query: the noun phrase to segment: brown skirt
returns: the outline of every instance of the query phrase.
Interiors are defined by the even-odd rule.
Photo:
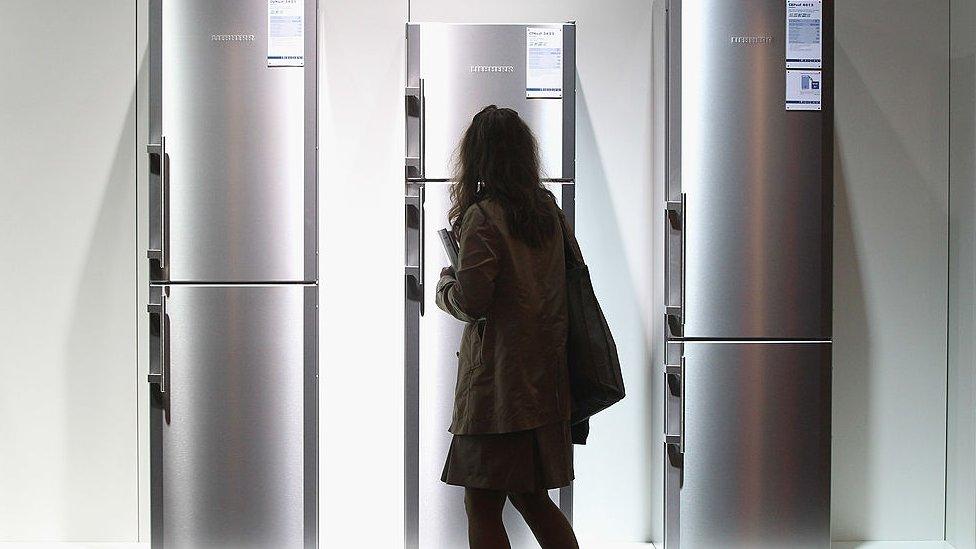
[[[568,486],[574,478],[573,461],[573,449],[568,422],[559,422],[524,431],[498,434],[454,435],[441,478],[446,484],[514,493],[527,493]]]

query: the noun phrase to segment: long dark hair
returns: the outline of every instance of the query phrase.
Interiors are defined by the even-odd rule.
[[[476,114],[462,139],[457,153],[455,179],[451,192],[452,207],[449,212],[449,219],[455,234],[459,234],[460,224],[467,209],[479,200],[491,198],[504,209],[509,232],[519,240],[533,247],[544,243],[554,234],[556,223],[551,194],[542,186],[537,142],[530,129],[514,110],[491,105]]]

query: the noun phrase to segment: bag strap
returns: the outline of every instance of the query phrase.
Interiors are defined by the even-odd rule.
[[[473,204],[478,207],[482,214],[486,219],[489,219],[487,213],[483,208],[481,204],[481,200],[480,199]]]
[[[555,197],[553,195],[553,206],[556,210],[556,214],[559,221],[563,239],[565,260],[567,269],[581,267],[585,267],[586,265],[577,241],[574,236],[572,229],[569,226],[565,216],[555,201]]]

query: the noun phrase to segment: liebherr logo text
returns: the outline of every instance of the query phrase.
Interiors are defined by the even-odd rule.
[[[772,43],[773,39],[771,36],[732,36],[729,41],[733,44],[738,44],[755,45]]]
[[[515,72],[515,66],[481,65],[470,65],[470,73],[511,73]]]
[[[254,34],[211,34],[211,40],[215,42],[252,42],[256,39]]]

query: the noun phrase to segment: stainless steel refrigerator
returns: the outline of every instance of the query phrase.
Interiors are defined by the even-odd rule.
[[[317,333],[316,0],[151,0],[149,64],[149,311],[151,479],[151,537],[153,548],[305,548],[317,546]]]
[[[463,325],[435,307],[435,289],[441,268],[448,264],[436,231],[447,226],[453,155],[464,130],[478,111],[489,104],[516,109],[537,136],[546,181],[570,219],[573,215],[575,167],[575,24],[479,25],[421,23],[407,25],[407,51],[405,195],[405,547],[449,549],[468,547],[462,488],[446,486],[439,480],[451,438],[449,429],[457,371],[457,352]],[[514,547],[529,547],[531,534],[508,506],[505,519]],[[564,512],[571,513],[569,488],[557,496]]]
[[[665,541],[668,549],[716,549],[829,548],[830,538],[832,162],[832,0],[670,0],[668,8],[668,170],[664,217],[666,258],[665,444]]]

